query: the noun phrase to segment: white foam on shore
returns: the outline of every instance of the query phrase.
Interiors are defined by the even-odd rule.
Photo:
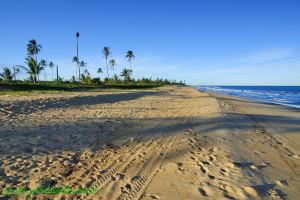
[[[247,89],[242,87],[238,88],[231,88],[219,86],[202,86],[196,88],[200,91],[207,92],[211,92],[221,94],[238,97],[254,100],[261,101],[261,102],[270,103],[287,106],[295,108],[300,108],[300,102],[299,95],[298,93],[294,93],[287,91],[282,90],[282,91],[263,90],[257,89],[258,90],[251,89]]]

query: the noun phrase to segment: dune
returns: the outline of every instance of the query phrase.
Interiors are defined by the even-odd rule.
[[[80,199],[203,199],[297,199],[300,194],[300,110],[287,107],[225,96],[200,92],[190,87],[167,86],[158,89],[136,90],[123,90],[111,92],[73,92],[33,94],[25,96],[11,95],[0,95],[0,198],[24,199],[27,194],[8,196],[3,193],[5,188],[12,187],[18,188],[57,187],[65,185],[75,188],[97,188],[94,194],[33,194],[38,199],[69,199],[73,198]]]

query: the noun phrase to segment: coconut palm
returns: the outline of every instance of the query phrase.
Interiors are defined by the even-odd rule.
[[[110,47],[104,47],[103,50],[103,55],[106,61],[107,75],[109,79],[109,75],[108,62],[109,55],[111,54],[110,49]]]
[[[80,68],[83,68],[87,66],[87,62],[86,64],[84,61],[80,61],[82,62],[79,62],[79,74],[80,72]],[[83,75],[82,77],[80,73],[80,76],[82,79]],[[80,78],[79,82],[81,80]]]
[[[37,82],[37,78],[40,73],[44,68],[45,67],[43,67],[41,62],[39,63],[37,63],[35,59],[31,57],[29,57],[27,58],[26,59],[27,68],[25,67],[22,68],[26,70],[26,71],[29,76],[30,80],[35,83]]]
[[[11,70],[7,67],[4,67],[2,73],[0,73],[0,78],[1,76],[4,80],[8,81],[12,81],[13,79],[13,74]]]
[[[83,61],[82,60],[79,64],[81,68],[82,66],[82,68],[87,67],[87,63]]]
[[[86,67],[87,65],[88,64],[83,61],[81,61],[80,64],[81,67]]]
[[[53,70],[55,65],[54,64],[51,60],[48,65],[49,69],[50,68],[52,72],[52,82],[53,80]]]
[[[42,46],[36,43],[38,42],[34,39],[31,39],[27,45],[27,51],[29,56],[35,57],[36,63],[37,61],[37,55],[41,50]]]
[[[47,64],[46,60],[42,59],[41,59],[40,63],[41,65],[44,69],[43,68],[44,74],[44,81],[46,81],[46,68]]]
[[[76,53],[77,62],[78,74],[79,72],[78,76],[79,78],[78,78],[80,82],[80,70],[79,60],[78,45],[78,39],[80,35],[79,32],[76,32],[76,43],[77,41],[76,46],[76,51],[77,55]]]
[[[18,78],[18,74],[22,73],[21,72],[21,68],[19,66],[15,66],[14,69],[14,75],[16,80],[20,79]]]
[[[99,68],[98,67],[97,72],[99,75],[99,81],[100,79],[100,74],[104,72],[101,70],[103,69]]]
[[[128,50],[126,56],[125,56],[129,62],[130,64],[130,69],[132,69],[131,64],[132,61],[135,57],[135,55],[134,55],[132,50]]]
[[[132,70],[130,69],[128,69],[124,68],[121,73],[121,76],[124,77],[124,82],[129,82],[131,79]]]
[[[117,64],[115,59],[111,59],[109,62],[109,64],[115,75],[115,67]]]
[[[76,75],[77,73],[77,68],[79,68],[79,60],[77,56],[75,56],[72,58],[72,62],[75,63],[76,63]]]

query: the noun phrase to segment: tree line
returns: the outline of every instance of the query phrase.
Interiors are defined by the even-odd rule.
[[[124,68],[118,76],[115,71],[117,64],[117,60],[111,57],[111,52],[110,47],[106,46],[102,49],[103,58],[105,59],[106,75],[107,75],[102,81],[100,75],[104,72],[100,66],[97,70],[98,77],[93,78],[87,68],[87,63],[79,58],[79,47],[78,42],[80,35],[78,31],[76,34],[76,56],[72,57],[72,62],[75,63],[75,73],[69,81],[63,81],[63,78],[59,74],[59,66],[54,64],[52,61],[47,61],[44,59],[38,59],[38,56],[42,49],[42,45],[38,44],[35,39],[31,39],[28,43],[26,47],[27,52],[27,56],[25,59],[25,66],[21,65],[16,65],[11,68],[5,66],[0,74],[0,80],[7,81],[20,81],[19,76],[23,70],[29,77],[23,81],[29,81],[33,83],[37,83],[41,81],[40,76],[44,75],[43,81],[47,81],[47,75],[46,70],[49,69],[51,70],[51,81],[60,82],[71,82],[75,83],[96,84],[126,84],[130,83],[153,84],[183,84],[181,81],[177,82],[176,80],[158,79],[153,80],[152,78],[143,78],[135,80],[132,76],[133,72],[132,67],[132,62],[135,57],[134,53],[131,49],[127,51],[125,57],[129,64],[129,68]],[[109,73],[110,68],[113,72],[112,78]]]

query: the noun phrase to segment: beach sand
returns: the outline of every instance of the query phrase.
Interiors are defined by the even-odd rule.
[[[176,200],[189,199],[300,199],[300,110],[248,100],[200,92],[190,87],[180,87],[170,86],[156,89],[129,91],[97,92],[63,92],[44,94],[37,93],[24,96],[10,95],[0,96],[0,199],[26,199],[25,195],[17,196],[4,196],[3,189],[9,187],[23,187],[30,188],[67,185],[73,188],[81,187],[85,188],[94,187],[98,189],[97,194],[67,195],[60,194],[54,195],[45,194],[33,195],[38,199],[168,199]]]

